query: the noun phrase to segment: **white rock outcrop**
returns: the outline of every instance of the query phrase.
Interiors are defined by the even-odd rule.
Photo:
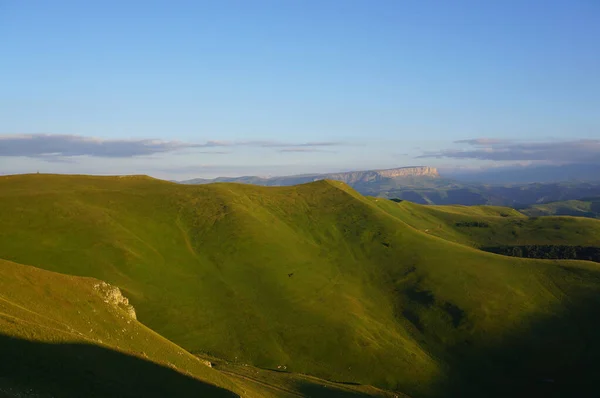
[[[128,298],[123,296],[119,288],[111,285],[105,282],[101,282],[94,285],[94,289],[100,294],[103,299],[105,303],[112,305],[123,310],[128,314],[130,318],[137,319],[134,307],[130,304]]]

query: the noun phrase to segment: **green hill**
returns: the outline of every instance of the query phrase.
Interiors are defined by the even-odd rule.
[[[135,396],[140,393],[146,396],[157,396],[193,394],[228,397],[237,395],[226,390],[238,390],[237,386],[201,361],[139,323],[123,303],[119,303],[120,296],[109,286],[95,279],[67,276],[0,260],[0,393],[33,391],[58,396]],[[128,377],[122,378],[122,372],[127,372]]]
[[[594,332],[599,328],[592,313],[600,308],[600,273],[596,263],[545,261],[505,257],[476,250],[488,244],[515,244],[515,230],[522,242],[593,242],[600,225],[596,220],[562,219],[546,222],[531,220],[513,211],[495,208],[432,208],[363,197],[342,183],[326,181],[291,187],[261,187],[225,183],[195,186],[173,184],[144,177],[104,177],[31,175],[0,177],[0,258],[67,274],[97,278],[119,287],[133,304],[142,323],[192,353],[220,358],[228,362],[289,371],[347,383],[371,384],[418,397],[503,395],[583,391],[593,383],[593,356],[600,353]]]
[[[213,362],[192,355],[136,321],[134,310],[114,287],[96,279],[63,275],[28,266],[0,260],[0,373],[0,397],[44,397],[48,396],[71,397],[177,397],[198,396],[221,397],[296,397],[309,390],[312,396],[333,396],[344,397],[375,396],[384,397],[392,395],[370,388],[340,385],[300,375],[274,374],[251,367],[217,361]]]
[[[548,245],[599,246],[597,237],[600,236],[600,224],[597,220],[569,217],[550,217],[530,218],[511,208],[494,206],[424,206],[405,201],[399,203],[381,199],[371,198],[370,200],[380,208],[396,218],[425,233],[455,242],[478,248],[492,246],[515,245]]]
[[[527,208],[520,211],[529,216],[549,216],[553,215],[558,216],[570,216],[594,218],[600,218],[600,198],[590,198],[592,199],[572,200],[568,201],[554,202],[530,206]]]

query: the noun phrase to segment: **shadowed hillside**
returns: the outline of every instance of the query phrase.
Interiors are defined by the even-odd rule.
[[[239,397],[235,393],[207,384],[169,368],[132,356],[127,355],[95,345],[34,342],[0,335],[0,355],[3,359],[0,363],[0,393],[17,396],[26,392],[49,396],[72,397],[141,397],[191,396],[220,397]]]
[[[469,346],[469,342],[452,349],[454,359],[451,379],[455,382],[447,387],[447,396],[526,397],[584,397],[591,398],[597,396],[597,382],[600,371],[597,361],[600,354],[600,343],[597,338],[597,333],[600,328],[600,296],[598,288],[600,277],[597,266],[575,266],[571,264],[559,267],[569,272],[569,276],[556,278],[557,273],[551,276],[552,281],[562,294],[563,306],[544,316],[534,316],[527,325],[528,333],[514,330],[501,342],[491,340],[485,345],[477,348]]]
[[[579,286],[585,282],[590,292],[598,290],[597,268],[589,263],[530,260],[500,256],[476,250],[490,241],[515,244],[515,232],[523,242],[577,239],[577,243],[593,240],[600,223],[587,224],[565,219],[558,231],[551,223],[531,221],[519,213],[500,208],[438,209],[363,197],[341,182],[323,181],[298,186],[269,188],[235,184],[179,185],[142,177],[30,176],[0,177],[0,218],[5,223],[0,235],[0,257],[59,272],[99,278],[120,287],[135,307],[140,321],[191,352],[222,358],[231,363],[246,363],[270,369],[282,369],[347,383],[371,384],[421,397],[445,396],[454,388],[467,388],[474,397],[514,376],[501,357],[490,356],[490,368],[498,377],[471,379],[469,373],[484,353],[516,344],[533,345],[541,350],[557,350],[552,340],[538,339],[538,319],[553,323],[570,313],[579,300]],[[574,317],[573,330],[597,326],[583,317]],[[539,376],[534,366],[526,365],[518,373],[527,379]],[[546,360],[548,372],[558,367],[559,357]],[[569,340],[573,335],[568,328],[556,339]],[[580,364],[582,352],[574,351],[572,361]],[[584,271],[590,278],[573,277]]]

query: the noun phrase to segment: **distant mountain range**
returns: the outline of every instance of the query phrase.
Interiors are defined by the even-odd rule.
[[[494,173],[489,170],[490,177],[484,178],[486,174],[469,174],[472,181],[457,174],[455,179],[448,178],[448,174],[441,175],[435,167],[415,166],[389,169],[320,174],[311,174],[265,178],[253,176],[237,177],[222,177],[214,179],[194,179],[180,182],[184,184],[204,184],[216,182],[232,182],[266,186],[286,186],[302,184],[325,179],[345,182],[363,195],[405,200],[421,204],[499,205],[523,208],[536,204],[570,200],[577,200],[582,198],[600,196],[600,182],[588,181],[548,182],[501,184],[493,184]],[[498,181],[510,180],[509,176],[515,170],[503,171],[498,170],[496,176]],[[563,168],[563,173],[556,172],[557,178],[577,175],[568,173]],[[589,177],[585,180],[591,180],[594,174],[581,171],[579,175]],[[530,170],[524,181],[532,178],[537,174]],[[532,168],[545,173],[555,169],[547,168]],[[580,167],[570,167],[570,173],[575,173]]]
[[[215,182],[234,182],[268,186],[288,186],[295,185],[327,179],[332,180],[342,181],[356,188],[362,184],[373,184],[398,179],[404,180],[414,178],[439,178],[440,176],[436,168],[425,166],[415,166],[413,167],[406,167],[389,169],[343,172],[337,173],[315,174],[308,174],[267,178],[254,176],[232,177],[221,177],[213,179],[200,179],[202,178],[180,181],[184,184],[203,184]]]
[[[600,183],[574,182],[565,182],[563,183],[537,183],[531,184],[497,185],[469,184],[452,183],[442,184],[436,187],[408,187],[382,192],[379,196],[395,199],[407,200],[415,203],[443,205],[448,204],[473,205],[489,205],[508,206],[519,209],[533,205],[561,201],[577,200],[588,197],[600,196]]]
[[[464,182],[491,184],[517,184],[540,183],[552,183],[568,181],[600,181],[600,164],[569,164],[565,165],[522,166],[513,167],[491,168],[483,170],[472,171],[458,170],[454,171],[446,170],[441,174],[445,177]]]

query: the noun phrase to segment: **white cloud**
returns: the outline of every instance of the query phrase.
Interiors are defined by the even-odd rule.
[[[123,139],[104,139],[75,135],[53,134],[14,134],[10,135],[0,135],[0,157],[24,157],[37,158],[48,161],[61,161],[61,159],[84,156],[107,158],[127,158],[174,152],[191,149],[236,147],[241,146],[271,148],[304,148],[309,151],[313,148],[340,145],[340,143],[328,142],[289,143],[274,141],[234,141],[210,140],[203,143],[192,143],[177,141],[167,141],[152,139],[127,140]],[[225,154],[230,153],[225,151],[197,151],[198,153],[215,154]],[[282,152],[295,152],[290,149]]]

